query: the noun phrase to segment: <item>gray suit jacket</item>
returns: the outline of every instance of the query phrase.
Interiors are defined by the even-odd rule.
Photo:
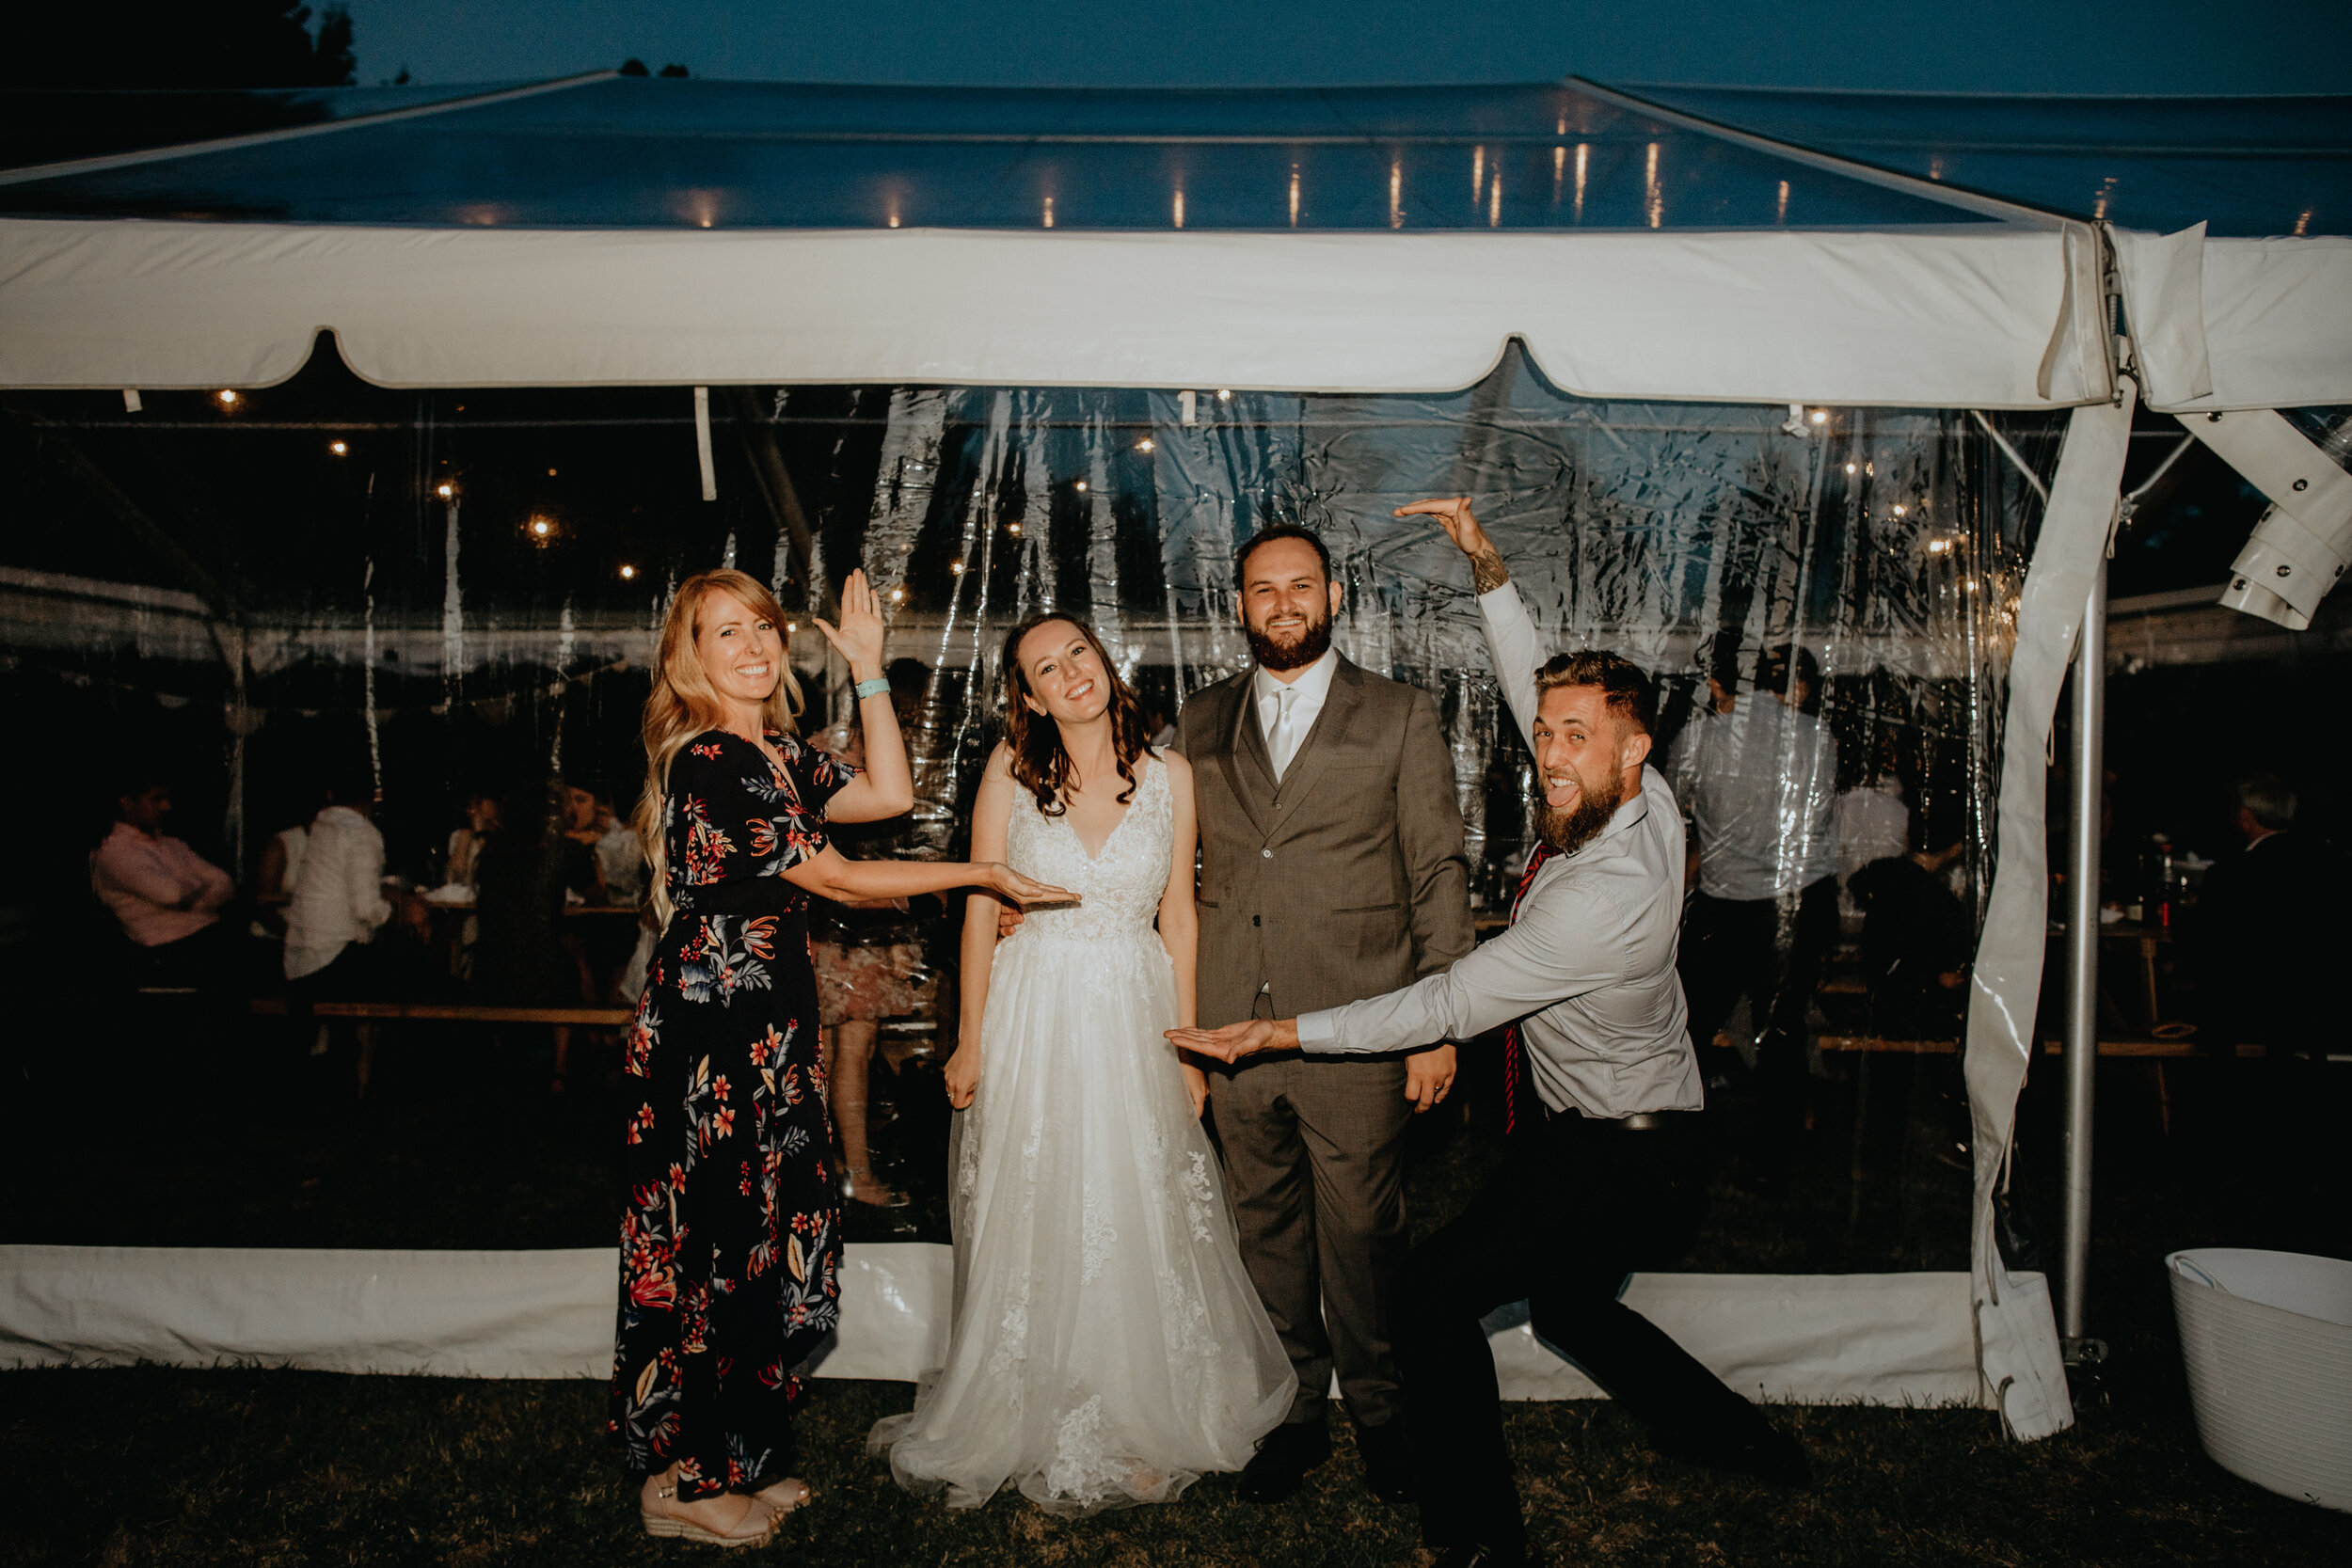
[[[1433,701],[1420,689],[1372,673],[1341,658],[1324,708],[1278,787],[1252,701],[1250,671],[1194,693],[1182,707],[1176,747],[1193,765],[1202,856],[1198,991],[1200,1022],[1214,1027],[1253,1016],[1286,1017],[1375,996],[1451,966],[1475,946],[1468,896],[1468,871],[1451,754]]]

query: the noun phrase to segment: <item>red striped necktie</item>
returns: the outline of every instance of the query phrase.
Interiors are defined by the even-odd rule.
[[[1506,1026],[1503,1042],[1503,1090],[1504,1133],[1509,1136],[1516,1129],[1516,1104],[1522,1078],[1529,1078],[1529,1090],[1533,1091],[1532,1078],[1526,1067],[1518,1022]],[[1541,842],[1529,858],[1513,902],[1510,918],[1516,924],[1528,895],[1540,871],[1558,852],[1549,842]]]

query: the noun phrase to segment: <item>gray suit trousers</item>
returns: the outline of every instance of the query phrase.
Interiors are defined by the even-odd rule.
[[[1398,1415],[1397,1375],[1388,1330],[1388,1280],[1400,1259],[1404,1229],[1402,1148],[1409,1116],[1402,1058],[1317,1058],[1286,1053],[1252,1061],[1212,1077],[1211,1102],[1245,1263],[1299,1379],[1290,1420],[1322,1422],[1335,1368],[1343,1402],[1359,1424],[1381,1426]]]

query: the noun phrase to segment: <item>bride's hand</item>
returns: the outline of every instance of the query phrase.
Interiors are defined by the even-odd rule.
[[[980,1075],[980,1054],[977,1046],[960,1045],[951,1054],[942,1072],[946,1093],[952,1109],[961,1111],[971,1107],[976,1096]]]
[[[984,863],[975,868],[982,871],[981,883],[1002,897],[1018,905],[1077,904],[1079,896],[1064,889],[1037,881],[1000,863]]]
[[[1181,1063],[1187,1093],[1190,1100],[1193,1116],[1197,1121],[1204,1113],[1209,1094],[1209,1085],[1206,1073],[1191,1061],[1185,1060]]]

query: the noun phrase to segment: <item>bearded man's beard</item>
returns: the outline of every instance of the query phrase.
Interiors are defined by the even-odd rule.
[[[1283,672],[1304,668],[1315,662],[1330,647],[1333,626],[1327,607],[1320,616],[1310,621],[1302,630],[1295,643],[1286,646],[1278,643],[1259,628],[1245,624],[1246,636],[1257,663],[1269,671]]]
[[[1606,826],[1622,801],[1624,792],[1621,775],[1611,774],[1603,795],[1588,787],[1581,790],[1577,805],[1568,811],[1556,808],[1541,799],[1534,803],[1535,827],[1539,837],[1562,854],[1572,854],[1595,838]]]

